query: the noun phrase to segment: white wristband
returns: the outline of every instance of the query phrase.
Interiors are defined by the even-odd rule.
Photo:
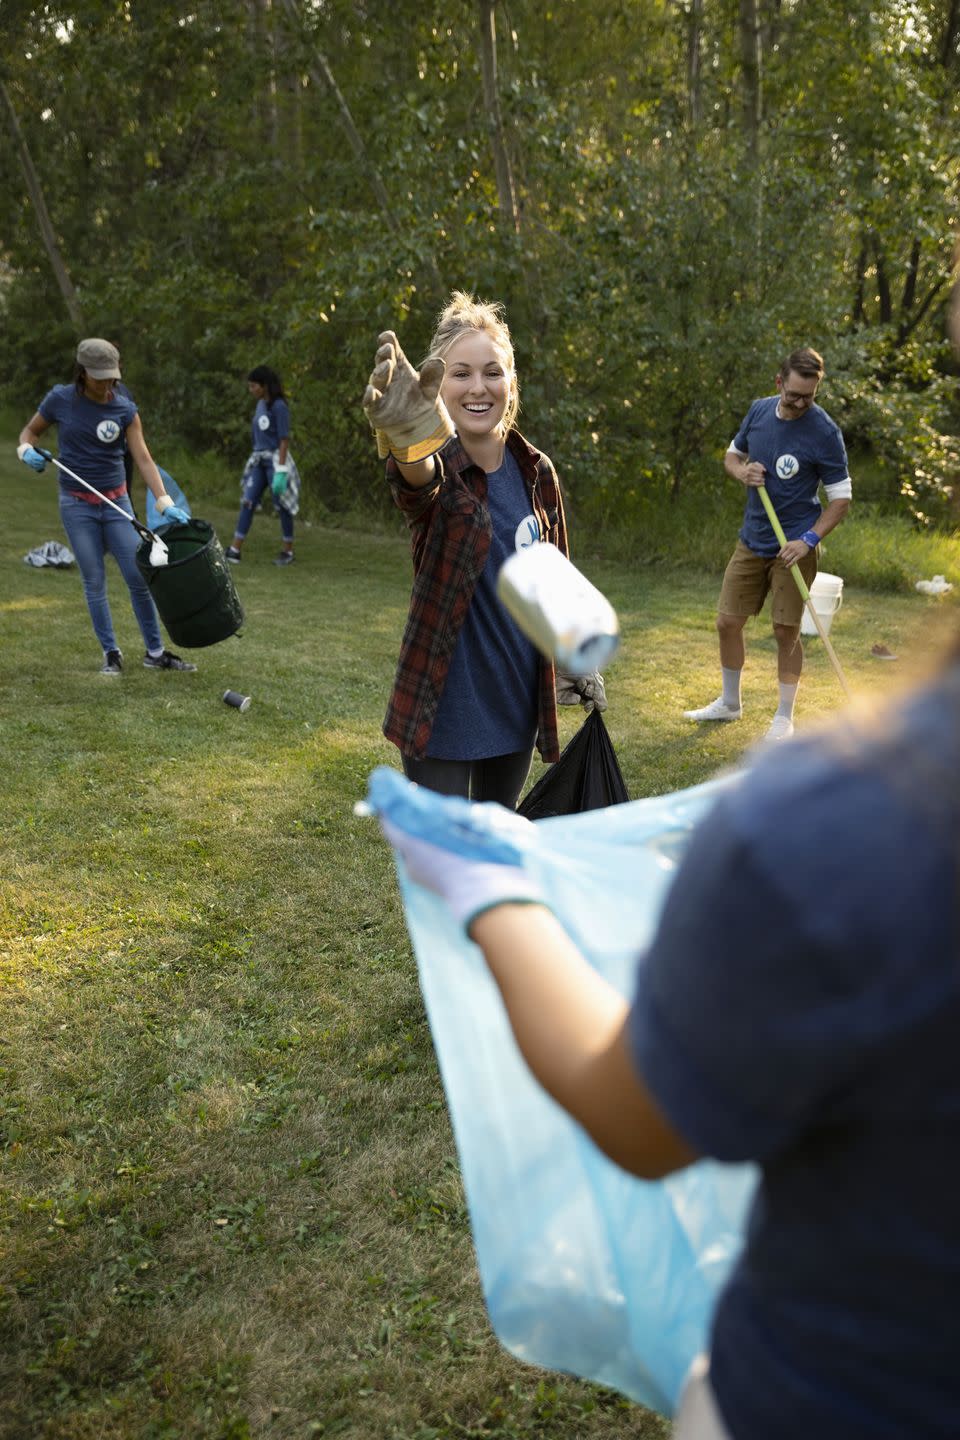
[[[158,511],[161,515],[174,505],[175,501],[167,494],[165,493],[155,498],[155,504]]]
[[[31,445],[23,443],[18,445],[17,452],[18,459],[22,461],[26,452],[33,448]]]

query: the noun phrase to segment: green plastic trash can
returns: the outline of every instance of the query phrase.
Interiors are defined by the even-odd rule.
[[[211,524],[193,516],[187,523],[160,526],[155,532],[168,546],[169,558],[167,566],[155,567],[150,565],[151,540],[142,541],[136,552],[137,567],[146,580],[162,621],[174,644],[188,648],[200,648],[214,644],[236,633],[243,623],[244,615],[222,547]]]

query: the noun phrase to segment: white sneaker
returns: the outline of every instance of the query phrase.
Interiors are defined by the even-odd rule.
[[[701,708],[683,712],[685,718],[691,721],[731,721],[740,720],[742,713],[742,709],[728,706],[720,696],[711,703]]]
[[[787,716],[775,715],[764,737],[765,741],[774,742],[789,739],[794,733],[794,724]]]

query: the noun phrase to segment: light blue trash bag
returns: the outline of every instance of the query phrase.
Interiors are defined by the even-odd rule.
[[[442,900],[410,882],[398,862],[403,900],[460,1160],[484,1297],[497,1338],[518,1359],[610,1386],[665,1414],[673,1414],[689,1364],[705,1347],[715,1299],[741,1247],[745,1212],[756,1182],[754,1168],[703,1161],[663,1181],[643,1182],[618,1169],[531,1077],[513,1038],[502,1002],[480,951],[454,923]],[[522,864],[539,882],[547,902],[595,968],[627,997],[633,993],[637,961],[654,934],[657,917],[693,826],[730,778],[682,792],[532,824],[496,806],[444,801],[383,767],[371,774],[366,808],[429,840],[436,839],[466,855]],[[450,809],[466,821],[451,841]]]

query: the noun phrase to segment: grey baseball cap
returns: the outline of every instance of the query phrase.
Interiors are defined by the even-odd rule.
[[[93,379],[119,379],[121,375],[118,349],[110,342],[101,338],[88,338],[79,343],[76,356],[78,365],[82,367],[88,376]]]

